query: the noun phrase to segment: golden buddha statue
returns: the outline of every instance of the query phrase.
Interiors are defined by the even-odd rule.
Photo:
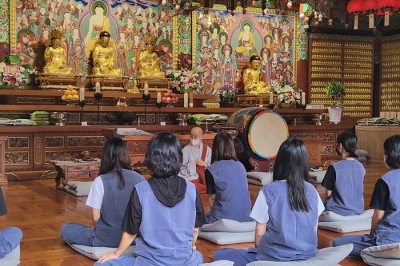
[[[93,65],[92,74],[98,76],[122,76],[122,70],[115,67],[116,57],[115,49],[110,44],[110,37],[111,37],[110,33],[106,31],[102,31],[99,36],[99,40],[95,44],[91,54],[92,58]]]
[[[54,29],[50,34],[51,40],[51,44],[45,49],[44,56],[45,65],[43,71],[44,73],[49,74],[69,74],[73,73],[72,68],[67,67],[67,54],[65,50],[62,45],[62,41],[63,35],[62,31],[58,29]]]
[[[146,35],[144,39],[145,45],[145,50],[140,53],[139,60],[139,64],[138,77],[141,78],[165,78],[165,74],[160,68],[160,61],[158,56],[155,52],[156,37],[150,35]]]
[[[250,57],[250,63],[249,68],[245,69],[243,73],[244,93],[247,94],[254,94],[256,95],[261,93],[265,93],[269,92],[267,87],[264,82],[260,80],[260,72],[258,68],[259,68],[260,64],[260,57],[256,55],[254,55]]]

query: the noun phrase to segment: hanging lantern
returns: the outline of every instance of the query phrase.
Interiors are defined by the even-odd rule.
[[[395,2],[394,11],[398,11],[400,8],[400,0],[395,0]]]
[[[378,5],[376,1],[377,0],[365,0],[364,3],[364,8],[363,12],[368,15],[369,27],[369,28],[373,28],[375,27],[374,22],[374,12],[375,14],[378,10]]]
[[[389,17],[392,13],[395,8],[396,8],[397,0],[380,0],[378,3],[378,15],[383,15],[384,17],[384,26],[389,26]]]
[[[292,8],[292,1],[290,0],[287,2],[287,8],[290,9]]]
[[[163,5],[161,6],[166,6],[167,5],[167,1],[166,0],[162,0],[161,4]]]
[[[302,11],[300,14],[299,12],[299,18],[300,20],[304,19],[305,15]]]
[[[350,1],[347,6],[347,11],[352,14],[354,14],[354,21],[353,26],[354,24],[354,29],[357,30],[358,28],[358,24],[359,14],[363,12],[364,10],[364,1],[362,0],[350,0]]]

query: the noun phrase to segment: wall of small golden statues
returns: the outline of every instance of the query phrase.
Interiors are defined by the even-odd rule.
[[[309,91],[311,99],[311,104],[322,104],[327,107],[332,104],[331,100],[327,98],[324,89],[327,83],[332,80],[340,81],[346,87],[346,95],[343,102],[344,107],[343,112],[344,116],[357,117],[372,117],[373,93],[373,82],[374,38],[366,37],[355,37],[332,35],[310,34],[309,56],[310,60],[309,67]]]

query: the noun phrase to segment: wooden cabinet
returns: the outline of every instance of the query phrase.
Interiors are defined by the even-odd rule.
[[[309,49],[310,60],[309,67],[309,99],[311,104],[322,104],[328,108],[332,103],[331,99],[324,93],[324,88],[329,81],[333,80],[341,82],[346,87],[346,95],[343,103],[344,107],[343,112],[343,116],[354,117],[372,117],[373,91],[373,73],[374,51],[374,39],[370,37],[360,37],[318,34],[310,34]]]

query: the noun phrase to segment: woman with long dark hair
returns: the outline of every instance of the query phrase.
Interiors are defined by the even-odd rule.
[[[201,200],[195,188],[194,184],[178,176],[182,163],[183,157],[179,141],[176,136],[169,132],[160,132],[153,136],[148,145],[145,157],[145,162],[147,166],[154,174],[150,179],[135,186],[126,210],[122,225],[124,232],[118,249],[114,252],[104,254],[95,265],[158,265],[173,266],[177,265],[194,266],[200,265],[203,261],[203,257],[196,249],[195,243],[198,235],[198,228],[203,225],[204,215]],[[121,256],[134,240],[136,241],[134,256]]]
[[[217,250],[214,254],[214,260],[228,259],[235,262],[234,266],[245,265],[250,262],[257,261],[292,261],[305,260],[314,257],[317,252],[317,226],[319,214],[323,211],[324,207],[320,198],[314,186],[308,182],[308,155],[306,147],[301,139],[289,138],[281,144],[278,151],[274,167],[273,176],[273,181],[262,188],[257,198],[250,215],[256,221],[255,240],[255,247],[248,250],[226,249]]]
[[[73,244],[97,247],[117,247],[120,241],[123,231],[121,228],[123,216],[131,194],[133,189],[136,184],[145,180],[143,176],[131,170],[131,161],[130,154],[124,141],[119,138],[111,138],[106,141],[103,149],[99,172],[99,176],[95,178],[91,187],[86,204],[92,208],[92,218],[95,225],[93,228],[80,223],[72,223],[64,224],[61,228],[61,235],[65,242],[71,245]]]
[[[210,211],[206,216],[206,223],[212,223],[222,219],[229,219],[241,222],[246,222],[252,220],[249,215],[251,210],[251,202],[248,189],[247,174],[243,164],[238,161],[235,150],[233,140],[230,134],[221,132],[214,137],[212,149],[211,163],[205,172],[208,198],[208,202],[210,207]]]

